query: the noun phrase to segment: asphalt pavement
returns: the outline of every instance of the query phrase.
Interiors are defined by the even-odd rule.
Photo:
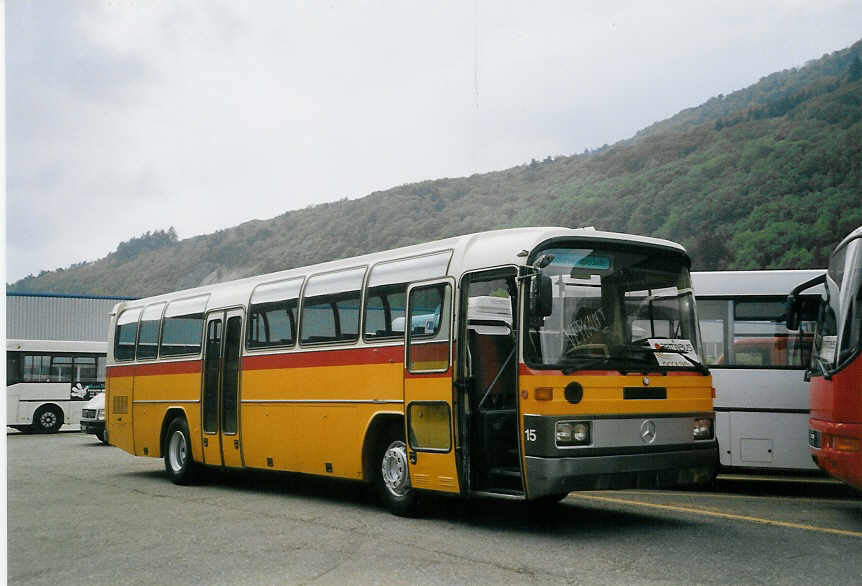
[[[572,493],[556,507],[539,509],[515,502],[427,498],[419,518],[396,518],[380,508],[362,484],[283,474],[255,472],[212,472],[201,486],[179,487],[167,480],[161,460],[135,457],[81,433],[65,432],[54,435],[26,435],[9,430],[7,437],[8,487],[8,578],[10,584],[490,584],[862,584],[862,497],[850,488],[823,478],[722,475],[709,491],[601,491]]]

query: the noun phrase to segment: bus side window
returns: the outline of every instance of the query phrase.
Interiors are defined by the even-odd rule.
[[[365,266],[315,275],[308,279],[303,299],[300,321],[300,344],[330,343],[335,342],[351,342],[357,340],[359,335],[360,292],[365,272]]]
[[[160,356],[167,356],[199,354],[201,349],[201,338],[203,330],[204,314],[192,314],[164,318],[160,348]]]
[[[49,382],[50,359],[50,355],[25,355],[23,362],[23,374],[22,378],[23,382]]]
[[[204,313],[208,299],[208,295],[194,297],[170,302],[165,310],[161,328],[161,338],[159,348],[159,357],[200,354],[202,341],[204,321]]]
[[[247,347],[252,348],[259,348],[275,346],[292,346],[295,342],[297,307],[297,299],[253,305],[250,308],[247,332]]]
[[[165,303],[158,303],[145,308],[141,316],[138,337],[136,353],[137,359],[153,359],[157,356],[159,332],[161,323],[161,318]]]
[[[304,278],[300,277],[262,284],[256,287],[252,293],[249,306],[249,315],[246,328],[246,346],[251,349],[281,346],[292,346],[296,343],[299,294]]]
[[[369,339],[400,338],[404,332],[403,328],[406,294],[406,284],[398,284],[372,288],[368,290],[366,301],[364,321],[364,338]]]
[[[7,352],[7,386],[21,382],[22,382],[21,363],[21,352]]]
[[[140,308],[125,311],[118,317],[115,333],[115,339],[114,358],[118,361],[129,361],[134,359],[139,319],[142,309]]]

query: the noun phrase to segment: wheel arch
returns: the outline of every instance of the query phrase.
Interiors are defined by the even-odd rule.
[[[399,434],[404,435],[404,415],[399,412],[377,412],[369,423],[365,431],[362,452],[362,460],[363,480],[367,482],[374,482],[376,475],[376,450],[381,438],[390,433],[395,433],[396,428]]]
[[[159,454],[153,455],[156,457],[162,457],[165,452],[165,443],[167,439],[167,430],[172,420],[177,417],[181,417],[186,420],[186,424],[189,426],[189,430],[191,430],[188,415],[182,407],[173,406],[167,409],[163,418],[161,426],[159,442]]]

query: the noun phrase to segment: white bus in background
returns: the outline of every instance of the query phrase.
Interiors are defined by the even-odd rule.
[[[23,431],[32,431],[42,433],[55,433],[64,425],[78,426],[83,406],[96,394],[105,390],[105,359],[107,347],[106,342],[38,340],[7,340],[6,350],[7,380],[6,404],[7,426]]]
[[[788,331],[785,322],[785,302],[787,293],[797,285],[823,274],[823,270],[778,270],[774,271],[725,271],[692,273],[704,350],[704,363],[710,368],[716,393],[714,404],[721,467],[797,471],[817,471],[808,449],[809,385],[803,378],[809,361],[822,286],[813,289],[803,302],[800,331]]]

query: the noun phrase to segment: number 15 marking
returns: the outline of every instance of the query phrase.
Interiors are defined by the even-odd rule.
[[[536,441],[537,436],[536,431],[536,430],[532,428],[528,428],[524,430],[526,442],[527,441],[532,442]]]

